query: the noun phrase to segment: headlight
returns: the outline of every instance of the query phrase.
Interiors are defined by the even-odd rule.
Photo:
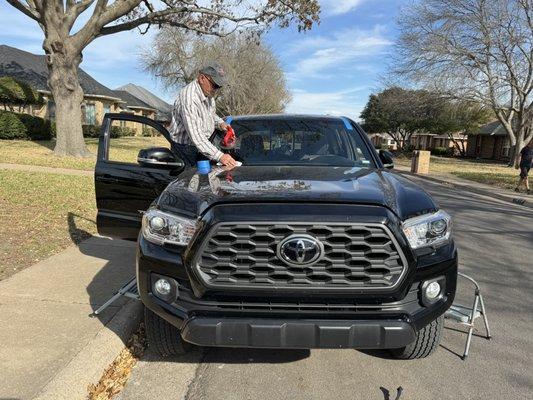
[[[170,214],[154,209],[150,209],[143,215],[142,226],[142,233],[145,239],[156,244],[160,244],[169,243],[179,245],[187,245],[195,233],[197,229],[196,221]]]
[[[407,238],[412,249],[428,246],[432,246],[444,243],[450,240],[451,232],[451,217],[445,212],[441,210],[435,213],[423,215],[406,220],[403,224],[403,230]]]

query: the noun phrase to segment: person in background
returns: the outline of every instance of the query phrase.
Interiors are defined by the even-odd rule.
[[[213,160],[229,167],[234,167],[236,163],[233,157],[229,154],[222,152],[208,140],[216,128],[224,131],[229,127],[216,113],[214,96],[226,83],[225,71],[218,62],[209,62],[200,70],[196,79],[182,88],[174,104],[170,132],[172,138],[183,155],[191,165],[195,165],[198,160],[203,159]]]
[[[519,165],[520,171],[520,177],[517,185],[515,189],[516,193],[520,191],[520,187],[524,182],[526,187],[527,195],[531,193],[529,185],[528,174],[532,166],[533,162],[533,139],[520,151],[520,161]]]

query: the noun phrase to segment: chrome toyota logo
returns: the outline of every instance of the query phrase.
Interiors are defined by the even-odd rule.
[[[278,257],[290,265],[300,266],[313,263],[320,259],[323,253],[323,244],[310,235],[293,235],[284,239],[278,246],[277,253]]]

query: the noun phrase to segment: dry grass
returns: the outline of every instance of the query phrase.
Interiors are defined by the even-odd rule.
[[[507,174],[488,172],[478,172],[456,171],[451,173],[460,178],[466,179],[474,181],[507,189],[514,189],[518,181],[518,173],[512,174],[514,175]]]
[[[430,174],[439,174],[443,175],[450,174],[457,177],[508,189],[512,189],[518,180],[518,171],[512,168],[507,167],[504,163],[485,160],[472,160],[453,158],[436,157],[432,156],[430,164]],[[399,156],[394,161],[399,165],[410,167],[411,162],[410,158]]]
[[[84,158],[68,157],[58,157],[53,154],[53,150],[55,142],[49,141],[0,140],[0,145],[3,157],[1,162],[5,163],[31,165],[64,168],[87,170],[93,170],[95,165],[98,143],[98,139],[94,138],[87,138],[86,143],[89,149],[94,155],[93,157]],[[135,163],[139,149],[154,146],[164,146],[168,147],[168,142],[162,137],[126,137],[122,138],[111,139],[109,159],[117,161],[130,162]]]
[[[0,279],[3,279],[21,270],[62,250],[72,244],[80,242],[96,232],[95,220],[96,210],[93,177],[5,170],[0,170]]]
[[[126,346],[110,365],[105,370],[100,380],[96,385],[92,384],[88,386],[88,400],[107,400],[111,399],[117,394],[121,392],[129,377],[133,368],[143,353],[146,347],[146,339],[143,325],[141,324],[139,330],[131,337]]]

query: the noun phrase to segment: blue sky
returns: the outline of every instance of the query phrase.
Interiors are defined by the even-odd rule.
[[[329,114],[341,114],[357,119],[371,92],[380,87],[380,77],[384,72],[397,33],[395,21],[399,8],[407,0],[321,0],[322,13],[320,25],[305,33],[298,33],[295,28],[273,29],[266,36],[266,41],[280,60],[293,98],[287,108],[287,112]],[[131,82],[145,87],[171,103],[175,95],[174,91],[168,91],[148,74],[142,71],[140,60],[142,48],[149,46],[156,31],[141,36],[136,30],[97,39],[85,49],[82,68],[103,84],[112,88]],[[29,19],[3,1],[0,1],[0,44],[5,44],[42,55],[42,32],[35,22]]]

